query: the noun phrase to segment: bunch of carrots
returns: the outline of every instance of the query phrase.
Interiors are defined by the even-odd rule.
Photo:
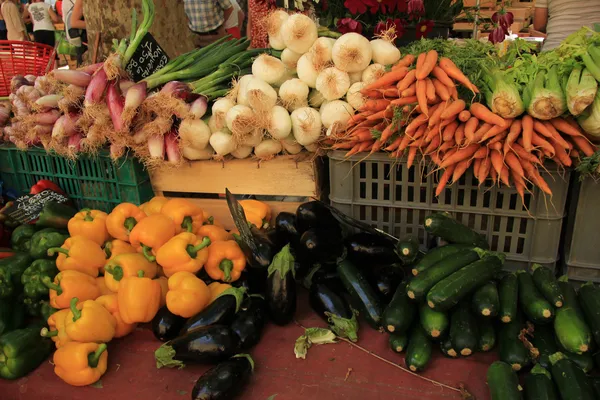
[[[457,84],[462,85],[474,93],[479,93],[478,89],[449,58],[439,57],[435,50],[419,54],[416,58],[412,55],[407,55],[385,75],[361,91],[366,100],[362,108],[351,119],[345,132],[340,132],[329,139],[332,149],[349,149],[347,156],[366,151],[372,153],[383,150],[389,152],[391,157],[397,158],[406,153],[408,168],[412,166],[417,154],[429,157],[442,172],[435,195],[440,195],[448,183],[457,182],[472,165],[474,175],[481,184],[488,179],[492,179],[494,183],[514,187],[523,199],[528,183],[532,183],[549,195],[553,194],[539,171],[545,160],[550,159],[560,166],[569,168],[580,155],[591,156],[597,149],[588,141],[575,121],[569,118],[558,118],[547,121],[537,120],[528,115],[513,120],[505,119],[494,113],[483,104],[474,102],[468,108],[466,102],[458,97]]]

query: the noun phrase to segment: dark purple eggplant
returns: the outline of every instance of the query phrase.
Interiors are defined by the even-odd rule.
[[[333,230],[310,229],[304,232],[301,237],[296,250],[297,257],[304,262],[321,263],[334,262],[345,253],[343,238],[340,233]]]
[[[326,285],[337,294],[345,293],[345,289],[341,280],[337,272],[337,264],[322,264],[312,273],[309,284],[306,284],[305,287],[310,288],[312,285],[317,283]]]
[[[192,400],[230,400],[235,398],[241,393],[251,377],[254,370],[254,360],[247,354],[239,354],[226,361],[222,362],[205,372],[196,382],[192,391]]]
[[[192,363],[213,363],[222,361],[231,357],[237,353],[239,346],[239,338],[228,326],[222,325],[214,325],[197,329],[193,331],[169,341],[160,346],[155,352],[155,357],[158,368],[166,367],[171,368],[177,367],[182,369],[185,365],[185,362]]]
[[[355,343],[358,339],[358,322],[355,315],[344,298],[336,293],[326,285],[321,283],[314,283],[311,287],[309,293],[309,302],[313,310],[322,318],[327,321],[332,331],[338,336],[347,338]]]
[[[286,241],[286,243],[290,243],[294,248],[298,242],[300,235],[296,227],[296,215],[288,212],[280,212],[276,218],[275,225],[275,229],[279,237]]]
[[[260,341],[263,329],[267,321],[267,307],[266,300],[260,296],[253,295],[243,302],[242,308],[237,314],[231,325],[231,329],[236,333],[240,340],[240,350],[244,351],[253,347]]]
[[[216,324],[227,325],[233,320],[241,305],[243,297],[246,292],[246,288],[236,288],[232,287],[222,292],[215,300],[199,313],[188,319],[181,329],[180,335],[184,335],[196,329]]]
[[[364,275],[369,283],[373,288],[384,303],[388,304],[391,300],[397,288],[404,278],[404,271],[400,266],[394,265],[381,265],[379,266],[372,266],[370,269],[366,270]]]
[[[296,227],[299,234],[302,234],[310,229],[331,230],[336,232],[341,236],[341,227],[338,221],[324,203],[317,201],[312,201],[300,205],[296,212]]]
[[[290,251],[290,245],[288,244],[274,257],[273,261],[268,270],[267,287],[265,295],[271,320],[279,325],[285,325],[292,321],[296,308],[296,284],[294,274],[294,258]]]
[[[374,264],[393,264],[401,261],[395,251],[395,243],[379,235],[374,235],[367,233],[361,232],[348,237],[345,242],[348,253],[347,255],[348,259],[358,265],[370,266]]]
[[[167,306],[163,306],[156,314],[151,323],[153,334],[159,340],[165,342],[178,336],[181,329],[186,322],[186,318],[173,314],[168,310]]]

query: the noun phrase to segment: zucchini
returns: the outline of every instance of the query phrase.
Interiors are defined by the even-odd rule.
[[[411,332],[405,360],[406,365],[412,372],[422,371],[427,365],[431,358],[432,350],[432,343],[423,330],[419,325],[415,325]]]
[[[355,265],[346,260],[338,264],[337,268],[338,274],[345,288],[350,295],[352,302],[366,321],[375,329],[379,329],[382,322],[383,309],[381,305],[380,300],[365,278]]]
[[[490,282],[477,289],[473,295],[472,302],[473,310],[476,316],[490,317],[494,317],[498,314],[499,306],[499,295],[495,283]]]
[[[496,343],[496,332],[491,320],[483,319],[478,319],[478,334],[479,332],[478,341],[478,347],[479,351],[486,352],[492,350]]]
[[[470,312],[468,303],[464,302],[453,310],[451,317],[450,332],[450,336],[453,348],[463,356],[470,356],[478,347],[478,330],[476,318]]]
[[[554,310],[552,306],[541,294],[537,289],[533,282],[531,275],[524,271],[518,271],[517,274],[519,286],[519,304],[529,319],[536,324],[542,324],[550,322],[554,316]]]
[[[447,245],[445,246],[437,247],[429,251],[412,269],[412,273],[415,277],[420,273],[451,255],[460,251],[468,248],[472,248],[472,246],[464,245]]]
[[[549,360],[550,355],[557,353],[559,349],[555,337],[552,325],[540,325],[535,327],[531,341],[534,347],[538,350],[539,354],[537,361],[541,366],[547,369],[552,368]]]
[[[511,322],[517,317],[518,305],[518,281],[515,273],[509,273],[501,279],[498,290],[500,303],[499,306],[499,317],[502,322],[507,323]]]
[[[401,261],[406,265],[409,265],[415,261],[419,254],[419,242],[416,238],[412,237],[408,237],[399,241],[396,246],[396,252]]]
[[[534,264],[532,268],[532,278],[535,285],[541,294],[553,305],[558,308],[562,307],[564,300],[563,294],[553,273],[550,269],[538,264]]]
[[[571,353],[565,351],[564,353],[565,357],[572,361],[581,369],[586,373],[588,373],[593,370],[594,366],[594,360],[592,355],[589,351],[585,353],[581,354]]]
[[[420,309],[420,319],[421,325],[427,335],[434,340],[444,336],[448,328],[449,324],[449,318],[445,313],[437,311],[431,309],[425,304],[423,304]]]
[[[572,361],[566,358],[562,353],[558,352],[550,356],[551,368],[552,376],[562,399],[569,400],[593,400],[595,397],[593,387],[582,370]]]
[[[482,258],[470,264],[439,282],[431,289],[427,295],[427,303],[431,308],[443,311],[448,310],[456,305],[462,299],[474,290],[492,278],[502,267],[505,258],[504,254],[498,253],[493,253],[476,249]]]
[[[588,282],[581,286],[579,290],[579,303],[584,313],[587,322],[591,330],[597,346],[600,346],[600,288],[592,283]]]
[[[597,399],[600,399],[600,377],[598,376],[592,376],[594,377],[589,377],[590,382],[592,386]]]
[[[459,222],[446,214],[440,213],[435,213],[425,218],[424,225],[427,232],[433,235],[441,238],[450,243],[465,244],[475,246],[484,249],[490,248],[485,237]]]
[[[402,282],[397,288],[392,299],[384,311],[383,316],[383,326],[386,331],[390,333],[404,333],[408,331],[414,319],[416,311],[414,305],[409,300],[406,294],[406,282]]]
[[[399,353],[400,353],[405,350],[408,343],[408,335],[405,333],[393,333],[389,335],[389,343],[390,347],[394,352]]]
[[[554,329],[559,343],[566,351],[571,353],[580,354],[587,352],[590,348],[592,337],[590,329],[585,321],[583,314],[579,306],[574,288],[569,284],[566,276],[562,276],[559,280],[558,284],[564,296],[564,305],[560,308],[556,310],[556,316],[554,322]]]
[[[557,400],[559,399],[552,380],[550,372],[538,364],[536,364],[525,378],[524,384],[525,400]]]
[[[491,400],[517,400],[522,399],[521,390],[519,383],[518,377],[509,364],[501,361],[497,361],[492,363],[487,372],[487,383],[489,388]]]
[[[531,358],[528,350],[519,338],[519,335],[523,326],[521,322],[517,320],[510,323],[504,324],[501,328],[498,339],[499,345],[499,356],[500,360],[505,362],[512,366],[513,370],[518,371],[527,366],[531,363]]]
[[[422,272],[411,280],[407,285],[407,294],[409,298],[418,301],[422,300],[427,294],[429,290],[442,280],[447,277],[458,271],[462,268],[476,261],[480,258],[477,252],[471,249],[465,249],[451,255]]]
[[[447,338],[443,339],[440,343],[440,349],[443,355],[450,358],[454,358],[458,357],[458,354],[452,345],[452,342],[449,336]]]

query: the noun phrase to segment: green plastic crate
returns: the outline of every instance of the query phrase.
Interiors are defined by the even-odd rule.
[[[44,149],[34,148],[24,151],[20,151],[13,146],[0,145],[0,176],[6,188],[11,188],[23,194],[28,193],[31,186],[41,179],[51,180],[60,186],[75,202],[81,208],[91,208],[109,212],[117,205],[123,202],[130,202],[138,205],[149,200],[154,195],[148,173],[140,162],[132,158],[124,158],[113,164],[107,152],[101,152],[95,157],[82,156],[76,161],[72,161],[59,156],[47,154]]]

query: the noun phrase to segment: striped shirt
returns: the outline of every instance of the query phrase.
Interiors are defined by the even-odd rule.
[[[189,21],[188,25],[193,32],[202,33],[206,33],[216,29],[224,24],[224,11],[232,7],[230,0],[184,0],[184,9]]]
[[[546,51],[558,47],[564,39],[584,26],[593,27],[594,23],[600,23],[600,0],[537,0],[535,4],[535,8],[544,8],[548,9],[548,21],[546,29],[547,37],[542,50]]]

